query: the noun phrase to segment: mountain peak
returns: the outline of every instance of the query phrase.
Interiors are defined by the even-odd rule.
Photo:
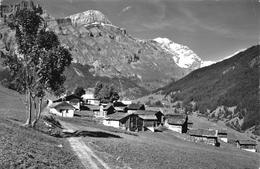
[[[112,24],[105,15],[101,12],[97,10],[90,10],[80,13],[75,14],[67,17],[68,18],[70,18],[73,24],[76,25],[84,25],[96,23],[111,24]]]
[[[191,68],[196,69],[201,67],[202,62],[203,62],[201,58],[190,49],[186,46],[176,43],[167,38],[163,38],[159,37],[154,39],[157,43],[159,43],[162,48],[173,55],[173,58],[177,65],[183,68]]]

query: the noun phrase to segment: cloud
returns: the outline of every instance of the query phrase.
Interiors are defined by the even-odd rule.
[[[120,11],[123,13],[129,11],[132,7],[133,6],[128,6],[124,8]]]

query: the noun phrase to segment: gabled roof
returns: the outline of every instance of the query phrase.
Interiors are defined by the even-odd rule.
[[[156,116],[154,115],[138,115],[138,117],[144,120],[158,120]]]
[[[127,105],[121,102],[114,102],[113,105],[115,107],[126,107]]]
[[[145,110],[138,110],[136,111],[132,114],[143,115],[156,115],[157,113],[161,113],[162,115],[161,111]]]
[[[218,132],[218,134],[225,135],[227,135],[227,130],[225,129],[219,129]]]
[[[111,104],[113,103],[108,103],[103,109],[103,110],[107,110],[111,107],[114,109],[113,105]]]
[[[58,104],[53,107],[54,108],[58,110],[64,109],[67,110],[75,110],[75,107],[70,104],[66,102],[62,102]]]
[[[128,110],[138,110],[145,109],[145,105],[143,104],[131,103],[133,104],[128,105]]]
[[[216,136],[217,134],[216,130],[211,130],[201,129],[197,129],[195,130],[188,130],[188,131],[187,133],[192,136],[196,136],[211,137],[218,137]]]
[[[73,102],[77,100],[80,101],[82,100],[82,98],[77,96],[73,94],[71,95],[66,96],[63,98],[61,98],[53,101],[53,103],[57,102],[68,101],[72,101],[73,99]]]
[[[119,121],[133,114],[122,113],[118,112],[115,113],[111,114],[107,116],[106,120],[112,120]]]
[[[115,107],[113,108],[117,111],[122,111],[126,112],[126,107]]]
[[[86,107],[90,110],[95,111],[99,111],[100,109],[100,107],[95,105],[84,105],[84,107]]]
[[[186,122],[187,118],[187,115],[179,114],[166,114],[165,117],[167,120],[168,124],[173,125],[182,125]]]
[[[252,140],[238,140],[238,143],[241,145],[257,145],[256,141]]]

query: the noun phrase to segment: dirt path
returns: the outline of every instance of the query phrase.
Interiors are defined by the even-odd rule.
[[[73,150],[77,155],[86,169],[98,169],[102,168],[106,169],[110,169],[110,167],[101,159],[85,144],[81,137],[69,137],[71,138],[67,138]],[[66,128],[70,130],[76,130],[78,129],[74,126],[68,123],[63,123],[62,121],[62,125]]]
[[[78,137],[70,137],[72,138],[68,138],[68,140],[72,148],[79,158],[86,169],[100,169],[101,167],[105,169],[110,169],[110,167],[102,160],[97,156],[95,154],[83,141],[82,138]]]

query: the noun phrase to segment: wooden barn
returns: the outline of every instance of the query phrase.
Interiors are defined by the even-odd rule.
[[[187,134],[188,133],[192,138],[192,141],[196,142],[200,142],[205,143],[211,145],[218,146],[221,144],[218,141],[217,131],[215,130],[198,129],[194,130],[188,130]]]
[[[96,117],[102,116],[100,114],[100,106],[94,105],[87,105],[85,104],[81,106],[81,110],[90,111],[94,113],[92,114]]]
[[[187,115],[179,114],[167,114],[166,116],[165,114],[165,119],[164,126],[168,128],[170,130],[180,133],[186,133],[188,129],[188,117]]]
[[[138,110],[145,110],[145,106],[146,105],[142,104],[133,103],[127,106],[127,112],[129,113],[133,113],[137,111]]]
[[[112,103],[107,103],[109,104],[102,104],[100,107],[100,112],[98,113],[98,117],[103,117],[103,118],[108,117],[106,116],[114,113],[115,113],[115,109]]]
[[[116,112],[120,112],[125,113],[127,112],[127,105],[123,104],[125,103],[119,102],[114,102],[113,105]]]
[[[135,111],[135,113],[132,113],[138,116],[137,123],[136,121],[138,131],[142,131],[149,130],[153,131],[159,126],[163,124],[163,120],[164,116],[162,112],[160,111],[142,110],[137,110],[139,111]]]
[[[136,131],[137,129],[137,120],[138,116],[133,114],[129,114],[117,112],[116,113],[108,115],[103,121],[103,124],[107,126],[111,126],[117,128],[119,128],[125,130],[132,131]]]
[[[257,145],[256,141],[252,140],[237,140],[237,148],[247,151],[253,152],[257,152]]]

